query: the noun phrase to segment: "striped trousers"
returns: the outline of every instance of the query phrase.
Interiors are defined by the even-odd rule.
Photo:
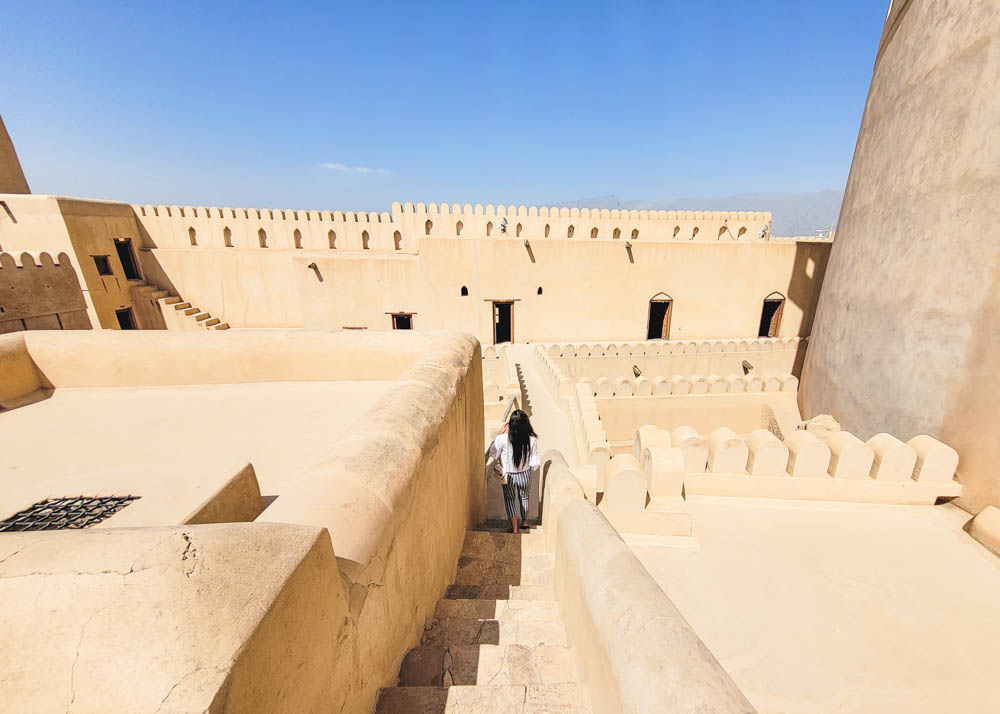
[[[508,518],[515,518],[517,514],[517,504],[520,503],[521,515],[521,520],[526,521],[528,517],[530,488],[530,469],[520,472],[508,473],[508,483],[502,486],[505,508]]]

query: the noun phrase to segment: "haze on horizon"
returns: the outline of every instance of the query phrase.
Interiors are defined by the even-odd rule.
[[[722,199],[784,195],[792,213],[823,204],[801,224],[827,228],[846,182],[885,10],[884,3],[864,0],[805,5],[791,0],[542,4],[516,2],[482,8],[463,4],[335,3],[321,7],[250,2],[235,6],[112,4],[60,1],[41,4],[6,4],[0,36],[0,63],[7,69],[1,109],[33,191],[144,203],[386,211],[392,201],[553,205],[592,196],[618,196],[625,207],[667,207],[683,197],[706,196],[688,209],[771,210],[781,220],[779,207],[715,205]]]

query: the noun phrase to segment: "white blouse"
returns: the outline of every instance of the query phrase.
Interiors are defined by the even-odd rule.
[[[529,447],[527,457],[527,464],[518,464],[516,469],[513,462],[514,456],[513,447],[507,433],[500,433],[493,441],[487,454],[487,461],[499,455],[502,467],[505,473],[516,473],[540,466],[540,458],[537,448],[537,441],[535,437],[529,437]]]

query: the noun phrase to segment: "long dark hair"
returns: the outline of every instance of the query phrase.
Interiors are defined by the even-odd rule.
[[[513,452],[513,460],[514,468],[520,467],[527,462],[531,437],[537,436],[532,427],[528,416],[523,410],[515,410],[510,416],[508,424],[508,432]]]

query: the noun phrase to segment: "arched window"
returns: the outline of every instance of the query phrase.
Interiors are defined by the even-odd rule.
[[[267,248],[267,236],[266,232],[262,227],[258,231],[259,244],[261,248]]]
[[[633,240],[637,240],[639,236],[639,230],[634,228],[631,234],[631,239]]]
[[[780,292],[773,292],[764,299],[758,333],[758,337],[777,337],[779,333],[780,325],[785,298]]]
[[[328,244],[330,249],[336,249],[336,242],[337,238],[336,234],[334,230],[328,230]]]
[[[399,231],[395,231],[393,235],[394,243],[394,250],[401,250],[401,234]]]
[[[542,295],[543,293],[543,289],[540,285],[537,289],[537,295]]]
[[[302,237],[300,229],[295,229],[293,236],[294,244],[295,249],[302,249]]]
[[[591,239],[596,239],[598,236],[598,229],[597,227],[593,227],[591,231]]]
[[[486,236],[489,237],[491,236],[493,228],[493,226],[492,222],[488,222],[486,226]]]
[[[574,227],[575,226],[571,225],[568,227],[567,234],[567,238],[573,238],[574,232]]]
[[[516,226],[516,230],[515,234],[517,238],[521,236],[522,228],[522,224],[518,223]]]
[[[370,246],[369,245],[369,235],[367,231],[363,231],[361,236],[362,240],[362,246],[363,250],[369,250]]]
[[[670,325],[672,314],[672,298],[665,293],[661,292],[653,296],[649,302],[648,315],[648,326],[646,339],[650,340],[657,339],[669,339]]]
[[[468,287],[463,285],[460,292],[461,296],[465,297],[469,295]]]
[[[464,225],[462,221],[458,221],[456,224],[456,236],[460,236],[464,227]]]
[[[190,245],[195,246],[197,245],[196,235],[196,231],[194,227],[189,227],[188,233],[189,235]]]
[[[433,227],[433,223],[429,218],[425,223],[424,228],[425,226],[425,235],[430,235],[431,231]]]
[[[233,247],[232,237],[232,233],[228,226],[224,228],[223,234],[224,240],[224,247]]]
[[[615,228],[613,232],[613,239],[617,240],[620,239],[621,232],[619,228]]]
[[[548,238],[550,233],[550,225],[546,224],[544,228],[544,237]]]

